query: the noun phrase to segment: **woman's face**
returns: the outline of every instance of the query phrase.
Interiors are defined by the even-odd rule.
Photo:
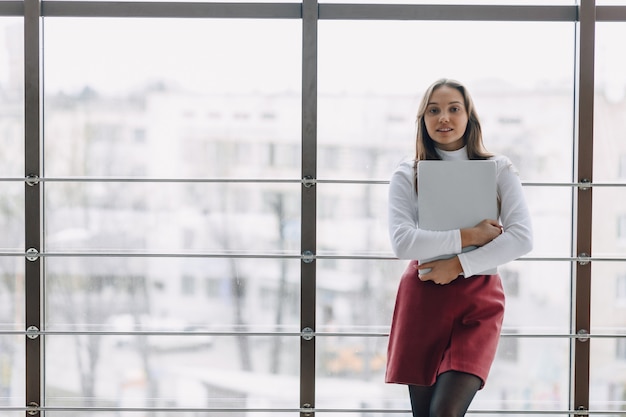
[[[428,133],[439,149],[450,151],[457,150],[464,146],[464,136],[468,122],[468,116],[463,97],[461,93],[457,89],[443,85],[434,90],[428,102],[424,116],[425,125]]]

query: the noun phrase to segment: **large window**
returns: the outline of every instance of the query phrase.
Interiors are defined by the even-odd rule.
[[[310,1],[246,2],[64,2],[0,1],[0,69],[0,171],[0,413],[12,417],[38,411],[50,416],[229,416],[304,415],[391,416],[410,410],[406,387],[384,384],[387,339],[397,285],[406,262],[393,258],[387,235],[387,182],[396,165],[414,153],[415,115],[423,90],[438,77],[456,77],[470,88],[481,118],[487,149],[510,156],[520,173],[535,228],[534,252],[499,269],[508,299],[504,329],[490,379],[472,406],[472,413],[525,413],[571,415],[576,410],[623,415],[626,409],[626,207],[625,203],[626,65],[622,52],[626,28],[626,3],[588,0],[433,2]]]

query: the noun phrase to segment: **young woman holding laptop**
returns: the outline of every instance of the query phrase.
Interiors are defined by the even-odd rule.
[[[449,79],[440,79],[428,88],[418,109],[417,120],[416,154],[414,160],[401,164],[391,177],[389,193],[389,230],[393,250],[398,258],[411,260],[400,281],[389,340],[386,383],[408,384],[413,417],[448,417],[464,415],[477,391],[484,386],[497,349],[504,312],[505,298],[499,274],[480,275],[480,271],[486,271],[516,259],[532,250],[532,233],[530,217],[517,171],[508,157],[492,155],[484,148],[480,123],[470,95],[461,83]],[[443,231],[420,230],[417,205],[416,168],[420,160],[480,160],[495,159],[497,167],[496,177],[500,219],[485,219],[473,227]],[[457,254],[451,258],[419,264],[418,260],[446,254]],[[462,248],[476,245],[474,250],[462,253]],[[463,210],[463,202],[459,200],[459,210]]]

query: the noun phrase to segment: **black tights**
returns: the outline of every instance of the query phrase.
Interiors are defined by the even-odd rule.
[[[438,376],[434,385],[430,386],[421,386],[409,385],[409,390],[413,417],[463,417],[475,395],[482,383],[481,379],[474,375],[462,372],[454,371],[448,371]]]

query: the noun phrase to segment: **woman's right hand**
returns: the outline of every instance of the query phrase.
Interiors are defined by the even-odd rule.
[[[485,219],[472,228],[461,229],[462,247],[473,246],[482,246],[490,242],[502,233],[503,229],[497,220],[489,219]]]

